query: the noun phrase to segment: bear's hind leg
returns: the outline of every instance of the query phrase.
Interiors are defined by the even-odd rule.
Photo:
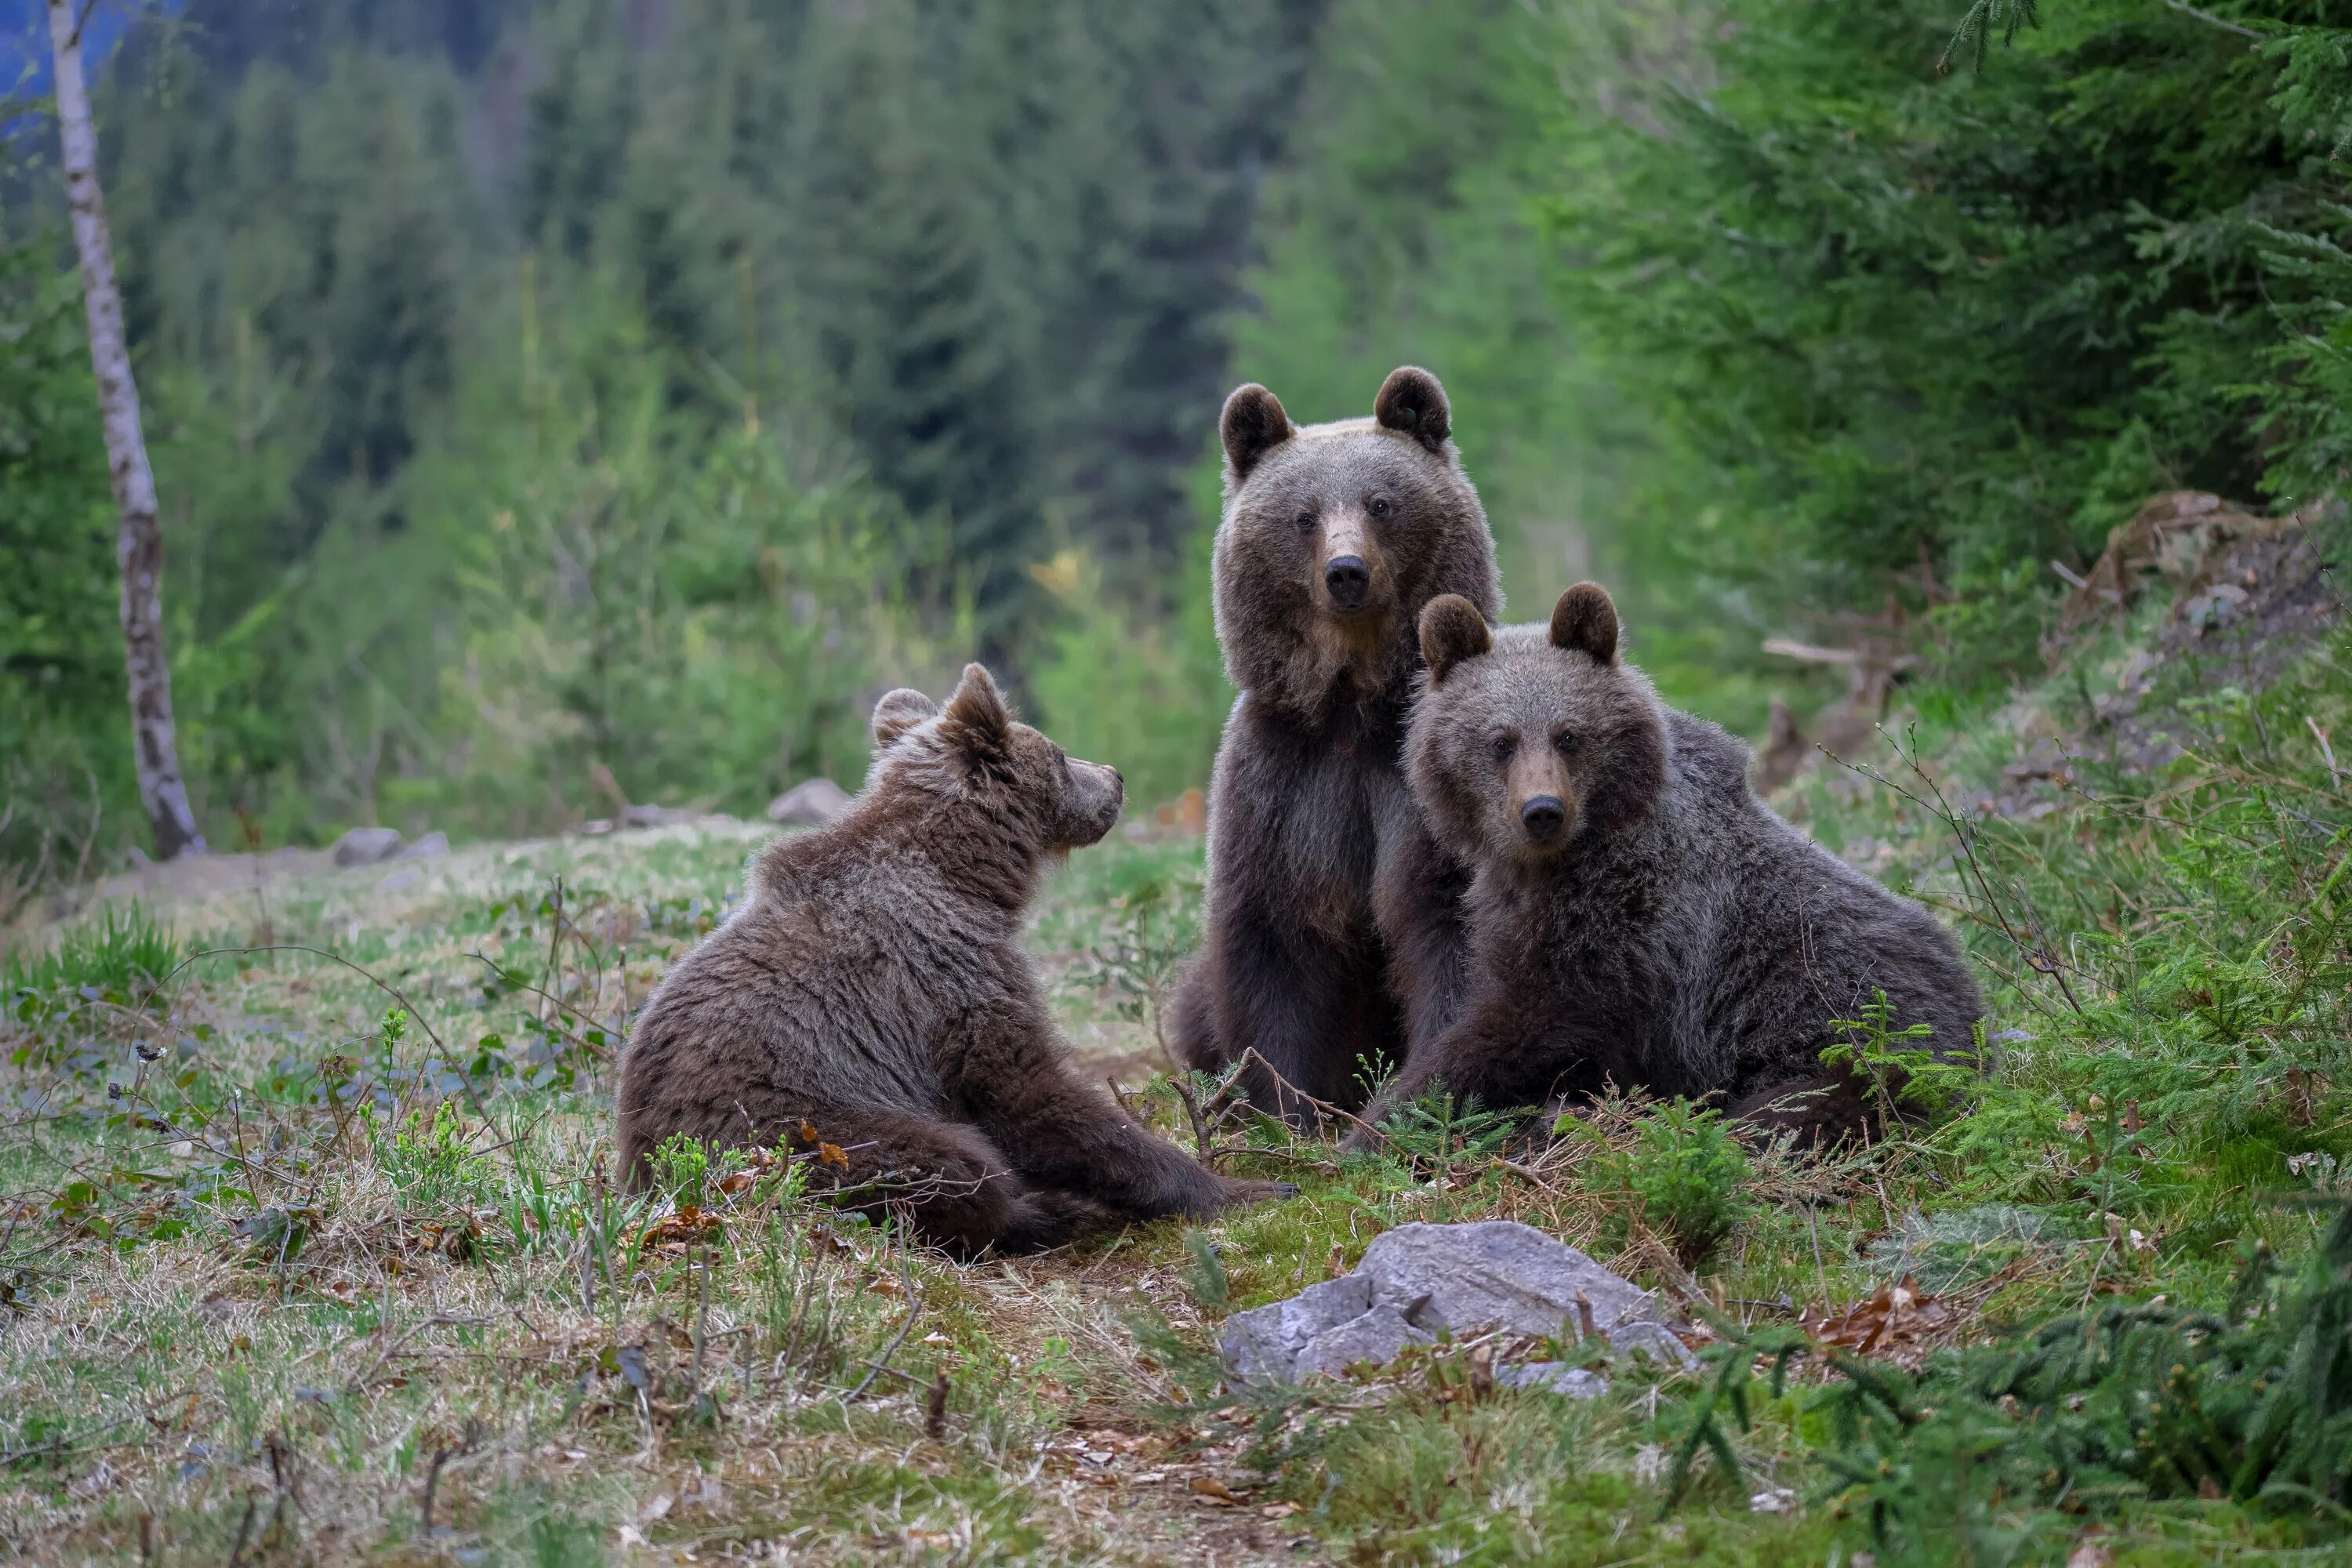
[[[1726,1120],[1758,1130],[1767,1139],[1785,1131],[1793,1131],[1800,1148],[1827,1149],[1859,1134],[1875,1134],[1881,1118],[1860,1080],[1849,1072],[1827,1070],[1816,1074],[1776,1080],[1743,1095],[1731,1105]]]
[[[1230,1059],[1215,1027],[1214,995],[1215,980],[1208,955],[1202,953],[1185,962],[1175,974],[1171,997],[1166,1010],[1166,1035],[1170,1052],[1183,1068],[1212,1074],[1221,1070]]]
[[[903,1221],[924,1241],[968,1259],[986,1252],[1033,1251],[1064,1243],[1087,1216],[1076,1205],[1033,1188],[994,1143],[971,1125],[903,1112],[864,1108],[813,1109],[807,1118],[824,1143],[837,1146],[848,1168],[821,1159],[809,1163],[812,1189],[825,1193],[841,1206]]]

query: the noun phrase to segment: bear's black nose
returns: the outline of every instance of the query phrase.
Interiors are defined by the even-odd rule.
[[[1336,605],[1346,609],[1360,608],[1370,594],[1370,574],[1368,565],[1360,556],[1348,555],[1335,558],[1327,563],[1325,576],[1327,588]]]
[[[1540,795],[1528,800],[1521,807],[1522,823],[1530,837],[1538,840],[1548,840],[1559,833],[1566,823],[1567,816],[1564,805],[1557,796]]]

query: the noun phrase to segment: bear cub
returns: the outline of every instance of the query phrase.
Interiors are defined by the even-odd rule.
[[[1369,417],[1298,426],[1265,386],[1241,386],[1223,406],[1224,510],[1215,542],[1213,586],[1219,645],[1238,696],[1219,744],[1209,799],[1208,910],[1202,953],[1181,979],[1171,1014],[1172,1046],[1187,1065],[1212,1071],[1247,1058],[1243,1082],[1255,1105],[1302,1124],[1318,1120],[1317,1100],[1351,1110],[1364,1100],[1363,1063],[1393,1061],[1444,1008],[1458,976],[1457,884],[1420,826],[1398,762],[1419,654],[1416,618],[1432,597],[1453,593],[1499,614],[1494,549],[1482,506],[1458,459],[1445,393],[1429,372],[1405,365],[1386,377]]]
[[[926,1240],[966,1257],[1055,1246],[1090,1217],[1207,1216],[1227,1205],[1294,1193],[1286,1184],[1223,1178],[1135,1124],[1101,1088],[1079,1077],[1018,939],[1042,868],[1056,856],[1102,838],[1121,811],[1123,783],[1114,768],[1071,759],[1039,731],[1015,721],[986,670],[971,664],[944,710],[910,689],[884,696],[873,719],[877,752],[866,786],[846,815],[821,829],[774,842],[752,859],[744,905],[669,971],[642,1016],[620,1067],[618,1147],[628,1181],[648,1185],[653,1151],[679,1132],[714,1147],[837,1144],[844,1155],[809,1163],[811,1184],[847,1207],[899,1216]]]
[[[1890,1030],[1925,1023],[1937,1058],[1972,1054],[1982,999],[1953,937],[1918,905],[1896,897],[1777,817],[1750,791],[1747,746],[1715,725],[1663,706],[1644,675],[1618,658],[1618,616],[1605,591],[1585,583],[1561,595],[1549,625],[1490,628],[1476,606],[1460,597],[1433,600],[1420,619],[1426,673],[1407,739],[1407,767],[1416,799],[1435,838],[1470,869],[1468,988],[1457,1018],[1410,1058],[1369,1117],[1372,1120],[1437,1085],[1497,1108],[1633,1085],[1666,1096],[1723,1095],[1734,1117],[1822,1142],[1870,1125],[1876,1109],[1864,1082],[1821,1058],[1882,990],[1892,1008]]]

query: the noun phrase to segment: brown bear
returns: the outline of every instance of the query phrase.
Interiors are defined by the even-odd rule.
[[[744,905],[669,971],[639,1021],[620,1066],[618,1145],[627,1180],[646,1186],[653,1151],[680,1132],[715,1147],[835,1144],[843,1153],[809,1163],[811,1181],[850,1207],[902,1216],[922,1238],[966,1256],[1055,1245],[1090,1216],[1209,1215],[1222,1207],[1296,1190],[1217,1175],[1141,1128],[1075,1068],[1018,936],[1042,868],[1061,853],[1098,841],[1118,816],[1124,789],[1115,768],[1071,759],[1042,733],[1014,720],[986,670],[971,664],[943,710],[910,689],[887,694],[875,710],[876,763],[853,808],[826,827],[776,841],[752,858]]]
[[[1919,905],[1895,896],[1775,816],[1751,792],[1747,746],[1715,725],[1664,706],[1643,674],[1618,657],[1618,616],[1605,591],[1582,583],[1560,597],[1549,625],[1490,628],[1468,599],[1438,598],[1421,616],[1425,675],[1410,729],[1406,759],[1415,797],[1439,843],[1474,871],[1465,910],[1470,931],[1467,988],[1455,1020],[1412,1056],[1367,1115],[1371,1121],[1436,1086],[1498,1109],[1616,1084],[1673,1096],[1723,1096],[1732,1114],[1767,1130],[1793,1129],[1807,1142],[1833,1139],[1868,1124],[1879,1104],[1852,1071],[1822,1059],[1883,991],[1894,1031],[1924,1023],[1937,1058],[1974,1053],[1982,999],[1952,935]]]
[[[1254,1104],[1304,1125],[1319,1120],[1316,1100],[1349,1110],[1363,1103],[1370,1079],[1443,1018],[1458,973],[1460,875],[1423,833],[1402,775],[1399,753],[1419,652],[1414,626],[1423,605],[1437,595],[1462,595],[1487,614],[1500,613],[1493,543],[1480,502],[1454,447],[1449,404],[1434,376],[1407,365],[1385,379],[1370,418],[1296,427],[1273,393],[1250,384],[1231,394],[1222,415],[1225,500],[1213,562],[1214,606],[1224,666],[1240,694],[1223,730],[1209,800],[1209,888],[1204,950],[1181,980],[1170,1020],[1176,1054],[1206,1071],[1247,1059],[1244,1082]]]

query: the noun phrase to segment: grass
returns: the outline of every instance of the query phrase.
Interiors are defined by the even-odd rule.
[[[103,911],[11,963],[0,1131],[0,1552],[47,1563],[1253,1562],[1880,1563],[2335,1560],[2346,1394],[2322,1377],[2288,1402],[2321,1486],[2284,1492],[2243,1462],[2263,1441],[2264,1359],[2346,1332],[2322,1239],[2352,1160],[2343,1046],[2352,1035],[2352,802],[2325,738],[2352,711],[2346,651],[2326,647],[2256,694],[2181,673],[2196,750],[2151,773],[2077,768],[2045,815],[1977,811],[2022,729],[2083,730],[2103,654],[2000,717],[1955,710],[1874,763],[1885,782],[1824,774],[1791,805],[1825,841],[1947,910],[1992,981],[2000,1058],[1981,1082],[1938,1083],[1932,1123],[1830,1162],[1728,1145],[1704,1113],[1622,1097],[1579,1109],[1566,1137],[1534,1140],[1473,1107],[1418,1106],[1391,1157],[1345,1157],[1218,1110],[1213,1088],[1167,1079],[1152,1021],[1171,963],[1197,939],[1198,841],[1118,842],[1073,857],[1035,914],[1032,940],[1077,1048],[1174,1139],[1305,1190],[1199,1230],[1172,1222],[1098,1237],[1051,1256],[959,1268],[802,1200],[789,1161],[680,1171],[691,1207],[631,1201],[609,1187],[612,1059],[660,969],[722,914],[757,830],[723,826],[467,849],[415,875],[375,869]],[[1281,1392],[1223,1388],[1210,1349],[1217,1319],[1341,1271],[1395,1224],[1503,1216],[1538,1224],[1683,1304],[1709,1359],[1697,1375],[1620,1364],[1600,1401],[1486,1388],[1469,1343],[1418,1352],[1381,1373]],[[2159,1468],[2148,1434],[2177,1361],[2201,1389],[2235,1468]],[[1937,1299],[1933,1329],[1856,1350],[1831,1328],[1906,1278]],[[2128,1312],[2131,1353],[2053,1362],[2047,1339],[2097,1343]],[[2256,1243],[2280,1266],[2251,1296],[2238,1289]],[[1856,1044],[1866,1065],[1900,1062],[1884,1027]]]

